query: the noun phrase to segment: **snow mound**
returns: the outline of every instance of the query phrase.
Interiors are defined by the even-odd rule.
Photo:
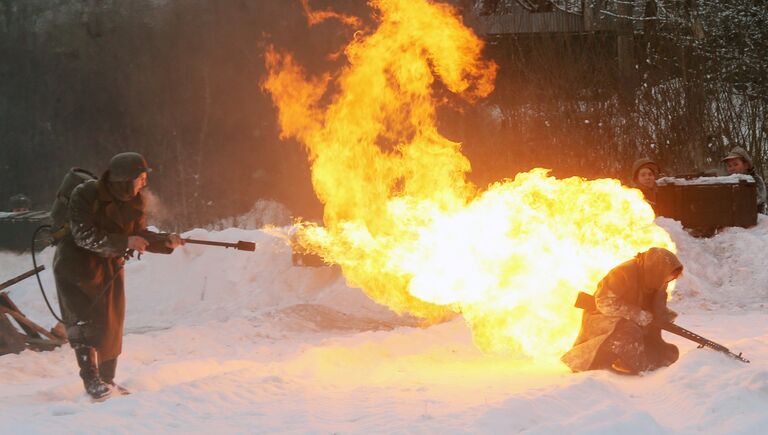
[[[677,246],[679,257],[685,269],[683,275],[677,282],[673,296],[673,304],[690,311],[708,310],[729,311],[745,309],[764,309],[768,304],[768,238],[768,216],[758,215],[758,225],[749,229],[734,227],[725,229],[711,238],[696,238],[687,233],[677,221],[661,217],[656,222],[669,233]]]
[[[726,176],[704,176],[691,179],[671,177],[662,177],[655,182],[660,186],[673,185],[702,185],[725,184],[738,184],[742,182],[755,183],[755,179],[751,175],[741,174],[733,174]]]
[[[277,319],[293,319],[313,329],[384,329],[418,324],[413,318],[397,315],[386,308],[373,302],[360,291],[347,285],[338,267],[297,267],[291,263],[291,251],[284,236],[292,229],[286,227],[272,231],[229,229],[221,231],[192,230],[184,237],[232,242],[242,240],[256,242],[257,250],[251,252],[189,244],[170,255],[145,254],[141,260],[133,259],[126,263],[127,318],[126,327],[128,333],[165,329],[172,327],[238,318],[251,318],[270,312]],[[688,312],[758,309],[768,307],[768,269],[765,265],[768,251],[768,217],[761,215],[753,228],[728,228],[711,238],[696,238],[687,233],[677,221],[659,217],[656,222],[669,232],[677,246],[679,256],[685,268],[684,275],[678,280],[672,302],[675,308]],[[55,323],[43,304],[34,278],[12,287],[10,295],[26,314],[48,328]],[[0,263],[10,276],[33,268],[29,256],[0,252]],[[38,262],[49,267],[41,275],[52,305],[58,309],[50,264],[54,249],[47,249],[39,255]]]
[[[657,220],[673,237],[685,269],[671,302],[681,314],[677,323],[743,354],[753,362],[747,365],[676,336],[664,336],[681,349],[678,363],[635,378],[602,371],[573,374],[563,365],[482,353],[474,346],[470,332],[460,317],[428,328],[414,328],[417,322],[370,301],[360,290],[348,286],[337,267],[293,267],[285,236],[291,228],[274,231],[231,229],[220,231],[193,230],[187,237],[235,242],[243,239],[258,244],[255,253],[192,245],[166,256],[150,254],[127,263],[127,330],[116,379],[134,393],[94,404],[84,395],[72,349],[67,346],[48,352],[0,356],[0,426],[8,433],[291,433],[621,433],[764,433],[768,422],[768,314],[765,309],[768,280],[764,258],[768,242],[768,219],[762,216],[754,229],[731,228],[709,239],[692,238],[677,222],[662,218]],[[11,289],[11,297],[29,317],[49,328],[54,322],[41,299],[35,280],[26,280]],[[0,264],[8,277],[32,268],[29,257],[0,252]],[[56,308],[55,290],[50,269],[41,275]],[[41,263],[49,266],[54,252],[49,249],[40,254]]]
[[[269,312],[282,319],[293,318],[313,328],[348,329],[384,329],[415,324],[415,320],[407,316],[399,316],[388,309],[373,302],[358,289],[348,287],[338,267],[295,267],[291,261],[291,250],[278,231],[231,229],[213,232],[197,229],[184,234],[188,238],[234,242],[240,240],[256,242],[257,250],[252,252],[189,244],[169,255],[149,253],[126,262],[126,333],[137,333],[166,329],[173,326],[201,324],[212,321],[223,321],[234,318],[253,318]],[[56,323],[43,304],[36,282],[33,277],[13,287],[11,297],[25,314],[48,328]],[[54,250],[50,248],[39,254],[38,262],[49,267],[41,275],[47,294],[58,313],[58,304],[51,266]],[[0,262],[6,270],[20,273],[32,267],[29,255],[0,253]]]

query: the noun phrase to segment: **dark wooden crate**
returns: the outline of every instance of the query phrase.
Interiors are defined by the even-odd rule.
[[[0,250],[9,250],[19,252],[29,251],[31,246],[31,239],[35,231],[39,226],[51,223],[49,212],[37,211],[28,211],[30,212],[8,213],[3,213],[0,217]],[[48,245],[43,241],[39,239],[36,248],[39,251]]]
[[[658,187],[656,211],[658,215],[667,217],[680,221],[684,227],[695,231],[697,235],[712,235],[719,229],[736,226],[746,228],[756,225],[757,221],[756,186],[754,182],[742,181],[738,183],[706,184],[666,184]]]

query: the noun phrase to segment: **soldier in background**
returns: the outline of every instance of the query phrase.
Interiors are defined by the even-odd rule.
[[[758,212],[766,215],[766,186],[764,181],[756,172],[751,158],[747,152],[742,147],[735,147],[730,152],[722,161],[725,163],[728,174],[743,174],[752,176],[755,179],[757,191],[757,200]]]
[[[31,202],[30,198],[23,194],[18,194],[11,197],[9,201],[10,208],[12,212],[26,212],[30,210],[31,206]]]
[[[117,359],[121,352],[125,311],[124,274],[123,266],[128,251],[142,252],[146,251],[168,253],[183,243],[178,235],[172,233],[161,247],[150,245],[146,238],[152,236],[146,227],[145,204],[140,191],[146,186],[150,170],[145,159],[140,154],[128,152],[116,155],[111,160],[107,170],[99,180],[91,179],[75,187],[68,202],[68,229],[58,243],[53,263],[54,275],[62,314],[70,343],[74,350],[86,392],[94,399],[101,399],[110,395],[114,389],[127,392],[114,383]]]
[[[632,168],[632,186],[642,191],[643,194],[646,201],[656,210],[656,205],[657,187],[656,180],[659,176],[660,170],[659,166],[652,160],[648,158],[642,158],[635,161]]]

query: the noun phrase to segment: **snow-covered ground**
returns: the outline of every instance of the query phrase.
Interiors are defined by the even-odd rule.
[[[259,245],[255,253],[188,245],[170,256],[150,255],[127,264],[127,332],[116,378],[134,393],[93,404],[85,397],[70,347],[50,352],[0,356],[0,433],[178,432],[213,433],[311,432],[316,433],[623,433],[766,433],[768,419],[768,219],[763,216],[753,229],[729,229],[710,239],[693,239],[674,220],[658,219],[674,238],[686,269],[670,305],[681,313],[677,323],[743,354],[753,362],[744,364],[666,333],[665,338],[681,347],[681,359],[673,366],[634,378],[603,372],[572,374],[562,364],[540,365],[527,360],[481,354],[472,343],[470,333],[461,318],[423,329],[370,301],[359,290],[347,287],[337,267],[293,267],[284,241],[265,232],[232,229],[219,232],[193,231],[188,236],[232,241],[253,240]],[[54,325],[32,279],[15,286],[10,296],[29,317],[47,327]],[[30,257],[1,253],[2,279],[30,269]],[[48,269],[43,279],[51,297],[56,292]],[[52,250],[41,253],[43,264],[50,265]]]

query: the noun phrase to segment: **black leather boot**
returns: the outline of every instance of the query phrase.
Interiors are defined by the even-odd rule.
[[[110,386],[101,380],[99,373],[98,363],[96,350],[91,347],[77,347],[75,351],[80,372],[80,377],[82,378],[86,392],[90,396],[94,399],[105,399],[111,394],[112,390]]]
[[[114,382],[115,373],[116,373],[117,358],[107,361],[99,362],[99,372],[101,380],[105,383],[109,385],[121,395],[125,395],[130,394],[130,391]]]

